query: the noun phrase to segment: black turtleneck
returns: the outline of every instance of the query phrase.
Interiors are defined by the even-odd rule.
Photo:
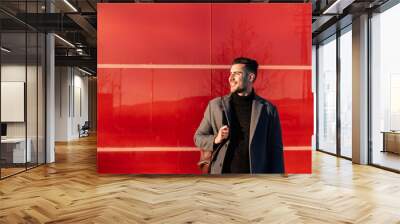
[[[232,93],[230,102],[231,106],[231,116],[232,120],[230,130],[230,142],[224,162],[223,173],[250,173],[249,152],[249,135],[251,118],[252,106],[252,102],[254,98],[254,90],[247,96],[240,96],[236,93]]]

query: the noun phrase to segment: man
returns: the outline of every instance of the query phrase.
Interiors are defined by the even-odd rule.
[[[207,107],[202,120],[195,134],[194,139],[195,145],[205,151],[213,152],[215,155],[210,168],[210,174],[233,173],[284,173],[283,150],[280,121],[277,109],[273,104],[262,98],[254,92],[253,85],[257,76],[258,62],[249,58],[242,57],[234,59],[230,71],[229,81],[231,94],[216,98],[210,101]]]

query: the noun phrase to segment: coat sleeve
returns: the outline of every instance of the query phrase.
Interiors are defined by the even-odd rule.
[[[275,173],[283,173],[285,172],[284,163],[283,146],[282,139],[282,134],[280,120],[278,111],[276,107],[275,106],[273,113],[273,117],[271,125],[272,125],[272,151],[273,155],[272,166],[272,172]]]
[[[211,112],[210,103],[209,103],[204,113],[204,116],[198,128],[195,133],[194,138],[194,142],[197,147],[207,151],[213,151],[217,146],[218,145],[214,144],[214,140],[218,133],[214,133],[211,122]]]

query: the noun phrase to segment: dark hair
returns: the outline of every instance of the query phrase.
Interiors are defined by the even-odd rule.
[[[245,66],[246,72],[250,73],[254,73],[255,74],[255,78],[257,77],[258,63],[256,60],[244,57],[238,57],[233,60],[232,65],[237,64],[244,64]]]

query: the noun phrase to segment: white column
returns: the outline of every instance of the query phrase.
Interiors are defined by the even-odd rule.
[[[47,90],[46,94],[47,100],[46,98],[47,103],[46,114],[47,115],[46,120],[46,146],[47,144],[46,153],[46,163],[51,163],[55,161],[54,135],[55,133],[55,69],[54,71],[55,65],[55,55],[54,50],[55,52],[54,34],[47,34],[46,39],[47,50],[46,55],[47,64],[46,71],[46,78]]]
[[[352,70],[353,75],[352,80],[352,93],[353,97],[352,102],[352,159],[354,163],[361,164],[368,164],[368,15],[361,15],[360,17],[353,19],[352,30],[353,31],[352,38]]]
[[[55,162],[55,147],[54,143],[55,127],[55,45],[54,34],[50,33],[46,35],[46,97],[46,163],[50,163]],[[54,7],[51,1],[46,1],[47,12],[54,12]]]

